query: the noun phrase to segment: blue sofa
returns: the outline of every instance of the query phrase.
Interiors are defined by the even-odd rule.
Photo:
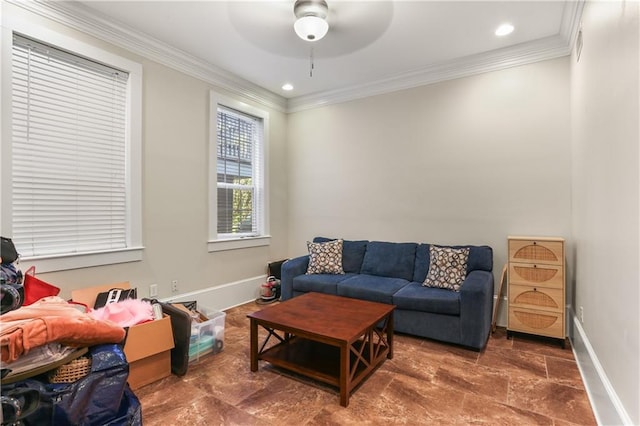
[[[460,345],[480,351],[486,344],[491,327],[493,298],[493,254],[490,246],[449,246],[454,248],[469,247],[466,276],[459,291],[422,286],[428,273],[430,256],[429,244],[344,240],[341,260],[345,274],[306,274],[309,262],[309,255],[293,258],[283,263],[281,273],[281,301],[309,292],[318,292],[396,305],[394,316],[394,327],[396,331]],[[333,239],[318,237],[313,242],[327,242]]]

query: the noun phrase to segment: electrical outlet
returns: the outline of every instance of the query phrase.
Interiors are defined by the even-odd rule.
[[[158,295],[158,289],[157,284],[151,284],[149,287],[149,297],[157,297]]]
[[[579,309],[579,319],[581,323],[584,323],[584,311],[582,306],[580,306]]]
[[[172,293],[177,293],[178,291],[178,280],[172,280],[171,285]]]

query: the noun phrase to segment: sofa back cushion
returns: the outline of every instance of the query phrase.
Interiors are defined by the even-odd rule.
[[[343,251],[342,266],[345,273],[360,273],[368,241],[366,240],[362,240],[354,241],[344,240],[343,245]],[[312,242],[319,243],[326,242],[335,240],[335,238],[317,237]]]
[[[458,246],[446,246],[438,245],[442,247],[461,248],[469,248],[470,250],[467,262],[467,274],[474,270],[481,270],[491,272],[493,268],[493,257],[492,248],[488,246],[474,246],[470,245]],[[429,269],[430,259],[429,249],[430,244],[420,244],[416,250],[415,266],[412,281],[421,283],[425,281]]]
[[[416,255],[416,249],[418,245],[415,243],[400,243],[371,241],[367,245],[360,273],[363,274],[387,277],[400,278],[411,281],[414,274],[414,266]]]

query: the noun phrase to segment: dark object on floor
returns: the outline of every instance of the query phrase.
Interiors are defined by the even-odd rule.
[[[269,276],[273,276],[278,280],[282,279],[281,278],[281,270],[283,263],[287,261],[289,259],[286,259],[277,261],[268,264],[268,274]]]
[[[141,425],[141,408],[138,398],[130,391],[127,381],[130,369],[120,345],[99,345],[90,348],[92,362],[91,373],[71,384],[52,384],[38,378],[28,379],[11,384],[2,386],[2,394],[6,395],[18,392],[36,391],[40,395],[37,408],[27,415],[22,415],[22,425],[61,425],[66,424],[107,425]]]
[[[183,376],[187,373],[189,361],[189,348],[191,332],[191,324],[192,318],[188,313],[168,303],[161,303],[163,313],[170,316],[174,340],[174,347],[171,351],[171,369],[172,373],[179,376]]]
[[[187,373],[189,361],[189,349],[191,333],[191,325],[192,317],[185,311],[174,306],[170,303],[160,302],[156,299],[149,299],[145,298],[145,300],[153,304],[160,304],[162,309],[163,314],[170,316],[174,342],[174,346],[171,350],[171,372],[178,376],[182,376]],[[187,302],[178,302],[190,310],[197,310],[197,301],[191,301]]]

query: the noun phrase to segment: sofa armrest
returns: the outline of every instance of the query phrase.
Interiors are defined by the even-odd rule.
[[[281,300],[283,301],[293,297],[293,280],[296,276],[305,274],[307,270],[309,261],[309,255],[302,256],[287,260],[282,266],[281,273]]]
[[[486,344],[491,327],[493,300],[493,296],[494,278],[492,272],[478,270],[474,270],[469,273],[461,287],[460,292],[460,301],[461,337],[463,345],[475,348],[481,350]]]

